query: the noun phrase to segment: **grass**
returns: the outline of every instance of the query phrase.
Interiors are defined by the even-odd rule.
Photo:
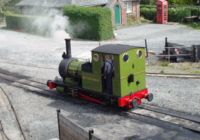
[[[192,23],[186,24],[186,25],[195,29],[196,29],[200,30],[200,23],[194,22]]]
[[[168,67],[170,63],[167,61],[160,61],[159,64],[159,66],[166,67]]]
[[[200,74],[200,70],[194,70],[196,71],[192,71],[192,74]]]
[[[153,64],[147,65],[147,72],[159,73],[162,74],[168,73],[185,74],[196,74],[200,75],[200,62],[198,63],[187,62],[177,63],[170,63],[167,61],[161,62],[163,61],[160,61],[155,64]]]
[[[160,74],[165,74],[164,70],[162,70],[161,69]]]
[[[142,17],[139,19],[137,19],[132,16],[128,16],[127,19],[127,26],[137,25],[145,23],[150,23],[150,21],[145,19]]]

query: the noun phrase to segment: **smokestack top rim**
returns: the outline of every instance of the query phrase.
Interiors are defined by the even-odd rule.
[[[63,40],[70,41],[71,41],[71,38],[66,38]]]

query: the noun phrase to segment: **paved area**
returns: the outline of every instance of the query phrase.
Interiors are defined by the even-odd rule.
[[[175,128],[177,127],[167,126],[161,127],[160,123],[153,124],[153,122],[142,122],[138,120],[131,119],[120,115],[115,111],[109,108],[106,108],[101,106],[70,98],[66,98],[66,100],[62,100],[54,99],[43,97],[21,89],[5,84],[7,82],[1,80],[1,85],[12,99],[13,105],[14,105],[25,135],[28,140],[36,140],[52,139],[58,136],[57,122],[56,113],[56,109],[60,108],[64,114],[68,119],[72,119],[80,125],[87,129],[94,129],[95,134],[101,138],[107,140],[138,139],[136,140],[151,139],[161,139],[165,140],[172,139],[176,139],[187,140],[191,138],[194,140],[199,140],[200,136],[196,134],[185,130]],[[8,127],[9,123],[4,123],[5,131],[7,127]],[[9,139],[13,138],[9,135]],[[6,121],[1,118],[4,122]],[[9,134],[8,131],[5,133]],[[9,118],[6,119],[10,120]]]
[[[36,139],[40,140],[54,138],[58,136],[57,131],[56,109],[61,108],[69,118],[74,120],[83,126],[88,128],[93,127],[96,133],[103,136],[106,140],[108,136],[112,139],[122,139],[122,135],[127,138],[144,139],[148,138],[153,139],[190,139],[191,132],[184,132],[181,130],[176,131],[172,128],[162,128],[158,126],[154,126],[148,123],[141,125],[139,121],[127,119],[103,108],[99,107],[95,105],[68,99],[65,101],[56,100],[42,97],[12,86],[12,83],[8,83],[0,78],[0,86],[3,86],[8,91],[20,117],[20,121],[27,137],[32,140]],[[25,76],[29,78],[33,77],[39,79],[44,82],[49,79],[53,79],[58,74],[57,69],[59,63],[61,59],[62,52],[65,51],[65,44],[63,40],[64,37],[60,39],[52,39],[5,30],[0,30],[0,71],[9,72]],[[189,45],[200,43],[199,36],[200,36],[200,32],[191,29],[181,25],[163,25],[150,24],[117,30],[117,39],[115,40],[100,42],[100,44],[115,43],[121,43],[144,46],[144,38],[148,38],[150,50],[151,49],[159,52],[164,45],[164,39],[167,35],[171,41]],[[200,101],[199,88],[200,80],[175,79],[167,78],[156,78],[148,77],[147,80],[150,92],[154,93],[155,98],[153,103],[165,107],[187,112],[193,114],[200,114],[199,108],[200,108],[199,99]],[[99,45],[99,42],[92,41],[82,41],[72,40],[72,53],[74,57],[79,57],[83,59],[87,59],[90,58],[90,50]],[[199,135],[194,135],[193,139],[199,139]],[[33,66],[35,67],[28,67],[25,65]],[[0,111],[0,115],[4,115]]]
[[[23,137],[22,136],[16,120],[16,118],[14,114],[13,110],[12,110],[7,98],[4,93],[3,93],[1,89],[0,90],[0,115],[2,127],[4,130],[7,136],[8,134],[9,136],[9,138],[15,140],[13,139],[19,140],[23,140]]]
[[[168,25],[152,24],[145,24],[147,25],[142,25],[140,26],[127,28],[118,30],[116,33],[117,33],[117,39],[129,44],[143,45],[144,47],[144,39],[146,38],[148,42],[148,47],[152,50],[156,52],[160,52],[163,50],[165,41],[165,37],[168,37],[168,41],[177,43],[182,44],[186,46],[190,46],[196,44],[200,44],[199,35],[200,37],[200,31],[198,30],[194,30],[183,25],[175,24]]]

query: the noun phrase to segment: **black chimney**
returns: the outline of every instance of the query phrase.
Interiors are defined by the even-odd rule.
[[[65,39],[66,47],[66,58],[71,58],[71,39]]]

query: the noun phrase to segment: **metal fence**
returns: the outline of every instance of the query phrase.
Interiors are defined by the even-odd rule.
[[[199,62],[200,60],[200,45],[192,45],[191,47],[187,47],[183,45],[175,43],[168,42],[168,40],[169,39],[165,38],[165,44],[163,52],[159,54],[153,53],[148,51],[147,40],[145,39],[146,52],[149,64],[150,63],[151,63],[158,60],[164,60],[170,62],[179,62],[186,61],[195,62]]]

